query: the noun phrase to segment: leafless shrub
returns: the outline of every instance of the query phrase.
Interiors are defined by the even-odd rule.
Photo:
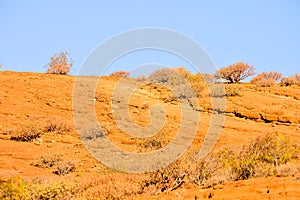
[[[56,162],[56,167],[57,167],[55,171],[53,173],[57,174],[58,175],[65,175],[71,172],[74,172],[75,170],[75,162],[71,161],[61,161],[57,163]]]
[[[149,148],[152,149],[158,149],[162,148],[163,145],[161,141],[153,139],[148,139],[139,145],[141,146],[141,147],[149,149]]]
[[[211,179],[213,172],[216,169],[213,165],[214,160],[210,158],[212,157],[209,157],[205,159],[200,159],[198,153],[199,152],[193,151],[192,153],[191,151],[183,161],[184,167],[186,170],[187,177],[189,182],[193,183],[199,186],[202,186],[206,184],[209,179]]]
[[[115,71],[117,72],[112,72],[109,76],[121,78],[123,77],[124,78],[128,78],[130,74],[129,72],[125,71]]]
[[[73,62],[70,57],[70,54],[67,52],[61,52],[60,54],[56,54],[50,58],[50,62],[45,66],[47,69],[46,73],[53,74],[58,74],[67,75],[70,71],[71,68],[73,64]]]
[[[57,117],[53,117],[46,120],[46,123],[44,127],[45,132],[51,132],[59,134],[64,133],[70,132],[74,129],[73,128],[64,118]]]
[[[284,177],[290,176],[294,176],[296,174],[300,172],[300,166],[296,164],[292,163],[288,163],[286,164],[280,165],[276,167],[277,176]]]
[[[84,140],[93,140],[104,136],[104,134],[101,128],[100,129],[97,123],[96,125],[92,125],[81,130],[80,132],[81,134],[80,133],[80,138]],[[103,126],[102,128],[104,128]]]
[[[41,158],[37,160],[32,163],[33,166],[44,168],[50,168],[52,167],[57,163],[61,161],[62,161],[61,156],[62,155],[58,155],[57,154],[53,155],[44,155],[40,157]]]
[[[43,127],[38,124],[31,124],[24,127],[12,134],[10,139],[12,140],[24,142],[31,142],[36,139],[40,137],[43,132]]]
[[[148,78],[144,75],[140,76],[139,75],[136,79],[137,81],[142,82],[148,80]]]
[[[166,192],[174,190],[181,186],[184,182],[184,177],[185,179],[186,174],[182,168],[180,161],[176,161],[167,167],[150,173],[150,179],[144,182],[143,187],[142,185],[143,190],[147,191],[148,190],[153,190],[149,193],[155,194],[159,192]]]

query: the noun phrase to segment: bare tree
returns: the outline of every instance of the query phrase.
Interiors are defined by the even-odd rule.
[[[255,68],[247,63],[239,62],[234,64],[227,66],[229,67],[224,67],[217,71],[217,72],[216,76],[221,79],[224,79],[230,82],[231,83],[237,83],[246,78],[255,74]]]
[[[67,52],[61,52],[60,54],[56,54],[50,58],[50,62],[45,66],[47,69],[46,73],[54,74],[58,74],[67,75],[70,71],[71,68],[73,64],[73,62],[70,57],[70,54]]]

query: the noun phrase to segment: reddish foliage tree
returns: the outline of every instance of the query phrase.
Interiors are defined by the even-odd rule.
[[[272,79],[277,82],[279,80],[282,78],[282,74],[278,72],[264,72],[260,75],[267,79]]]
[[[283,78],[282,78],[280,83],[282,87],[283,86],[289,86],[297,84],[296,83],[295,79],[294,79],[291,77],[285,77]]]
[[[224,67],[217,71],[216,77],[222,79],[224,79],[230,82],[231,83],[237,83],[246,78],[255,74],[255,68],[247,63],[239,62],[234,64],[227,66],[229,67]]]
[[[292,76],[295,80],[298,85],[300,85],[300,74],[297,73]]]
[[[259,74],[251,80],[251,83],[259,86],[266,87],[274,86],[278,80],[280,80],[282,77],[281,73],[277,72],[264,72],[260,74]]]
[[[282,86],[283,86],[299,85],[300,87],[300,74],[296,74],[298,73],[295,74],[289,77],[285,77],[281,79],[281,82],[280,82]]]
[[[50,62],[46,65],[47,70],[46,73],[55,74],[59,74],[66,75],[70,72],[71,66],[72,68],[73,63],[68,52],[61,52],[60,54],[56,54],[50,58]]]

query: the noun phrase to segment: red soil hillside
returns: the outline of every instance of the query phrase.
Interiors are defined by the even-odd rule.
[[[149,177],[147,175],[122,173],[108,168],[92,156],[82,143],[75,128],[72,109],[73,90],[76,77],[35,73],[21,73],[5,71],[0,73],[0,184],[8,180],[22,179],[26,184],[40,185],[42,187],[51,187],[55,184],[64,189],[61,193],[68,191],[68,195],[54,197],[64,199],[72,198],[79,199],[118,198],[133,199],[204,199],[208,198],[219,199],[300,199],[300,176],[299,151],[292,164],[296,166],[295,172],[284,177],[252,178],[248,180],[244,180],[226,183],[212,187],[204,187],[191,184],[185,184],[173,191],[155,194],[140,191],[140,183]],[[300,145],[300,87],[279,87],[263,88],[248,84],[239,84],[234,86],[230,85],[225,87],[237,87],[240,95],[227,97],[225,120],[220,137],[214,149],[214,153],[226,147],[237,149],[261,136],[271,133],[279,133],[292,139],[296,144]],[[150,113],[152,105],[160,104],[166,112],[166,120],[162,130],[156,135],[144,140],[128,135],[118,128],[114,118],[113,109],[122,109],[122,105],[114,106],[111,102],[111,96],[119,79],[111,77],[102,77],[98,84],[94,96],[89,97],[89,100],[95,103],[95,110],[103,131],[112,142],[124,150],[138,153],[150,152],[165,146],[173,139],[180,127],[180,102],[168,99],[170,92],[167,88],[161,86],[145,85],[136,90],[131,97],[127,107],[131,118],[135,123],[141,126],[148,126],[151,122]],[[199,98],[199,107],[194,114],[200,115],[200,122],[197,132],[190,149],[199,150],[209,127],[212,114],[209,97]],[[41,167],[42,164],[34,164],[41,161],[41,157],[53,159],[56,154],[59,158],[59,162],[63,165],[71,164],[76,167],[62,175],[57,175],[57,165]],[[26,142],[18,140],[19,135],[29,130],[38,132],[41,136]],[[123,89],[129,88],[137,83],[129,78]],[[48,129],[49,124],[56,126],[55,132]],[[97,77],[89,77],[88,79],[98,81]],[[62,182],[73,189],[59,185]],[[194,131],[187,127],[186,132]],[[10,140],[14,137],[18,139]]]

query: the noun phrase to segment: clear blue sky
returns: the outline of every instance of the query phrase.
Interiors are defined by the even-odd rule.
[[[79,68],[90,52],[99,44],[111,36],[131,29],[143,27],[161,27],[175,30],[192,38],[204,47],[218,68],[240,61],[246,62],[256,67],[257,72],[268,71],[280,71],[286,76],[300,71],[300,1],[294,0],[281,0],[217,1],[188,1],[160,0],[142,1],[138,0],[118,1],[72,1],[52,0],[46,1],[30,0],[24,1],[0,0],[0,62],[3,66],[2,70],[45,72],[44,67],[52,55],[64,51],[69,51],[74,61],[74,67],[77,71],[71,73],[76,74]],[[115,68],[126,69],[149,62],[161,63],[171,66],[185,65],[183,60],[170,56],[158,55],[154,54],[130,56],[116,62]]]

